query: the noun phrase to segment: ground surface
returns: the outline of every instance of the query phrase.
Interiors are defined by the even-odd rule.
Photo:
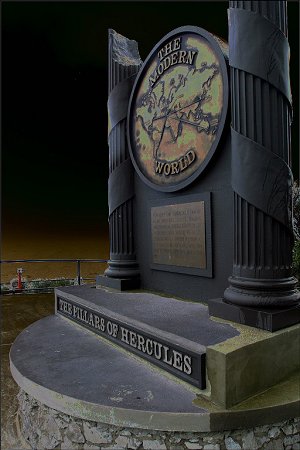
[[[23,443],[19,441],[17,436],[16,421],[17,399],[18,387],[12,378],[9,367],[9,353],[11,345],[22,330],[35,321],[43,317],[53,314],[54,310],[54,294],[45,294],[23,295],[19,294],[17,295],[8,295],[1,298],[2,315],[1,340],[1,436],[1,450],[13,450],[25,448]]]

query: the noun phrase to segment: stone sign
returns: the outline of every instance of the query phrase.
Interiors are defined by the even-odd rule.
[[[205,349],[203,346],[201,352],[195,352],[171,340],[164,339],[161,337],[119,320],[113,319],[107,315],[94,310],[92,303],[90,308],[81,305],[74,301],[57,296],[56,299],[56,312],[61,315],[81,325],[97,334],[110,340],[145,359],[193,385],[203,389],[205,388]]]

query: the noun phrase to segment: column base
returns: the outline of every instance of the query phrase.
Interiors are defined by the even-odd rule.
[[[122,291],[127,290],[138,289],[140,286],[140,274],[138,265],[136,260],[109,260],[108,265],[109,267],[105,270],[104,275],[97,276],[96,280],[96,284],[101,286],[108,287]]]
[[[252,307],[232,304],[221,298],[217,299],[209,300],[208,305],[209,311],[209,315],[245,325],[261,329],[272,332],[300,323],[300,302],[298,305],[294,306],[278,308]]]
[[[104,275],[100,275],[96,277],[96,288],[107,287],[119,290],[120,291],[132,290],[137,289],[140,287],[140,280],[138,277],[134,278],[112,278],[108,276]]]
[[[232,276],[228,278],[229,286],[224,293],[224,299],[226,302],[240,306],[254,308],[280,308],[284,309],[296,305],[300,303],[300,293],[297,289],[297,279],[294,277],[290,277],[279,279],[256,279],[237,276]]]

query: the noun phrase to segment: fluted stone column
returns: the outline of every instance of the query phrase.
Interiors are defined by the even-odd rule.
[[[229,56],[231,88],[232,185],[234,192],[234,258],[232,275],[229,279],[229,287],[224,291],[223,313],[213,314],[222,317],[231,318],[224,308],[224,303],[245,308],[233,314],[236,320],[247,324],[248,318],[252,324],[263,328],[261,317],[249,319],[252,313],[244,309],[248,307],[267,310],[290,308],[300,302],[300,295],[296,287],[297,280],[291,275],[293,238],[292,219],[292,174],[289,166],[291,150],[290,130],[292,115],[289,69],[289,47],[287,37],[287,7],[285,1],[229,1]],[[299,318],[299,311],[294,314]]]
[[[142,62],[140,58],[136,41],[130,40],[110,29],[109,34],[109,93],[108,106],[109,128],[108,132],[109,152],[109,171],[108,192],[109,214],[110,256],[107,269],[104,277],[98,277],[97,283],[121,289],[133,288],[138,286],[139,278],[139,271],[135,253],[133,221],[133,199],[134,195],[133,174],[133,168],[129,154],[126,137],[126,123],[128,104],[130,95],[136,75]]]
[[[230,1],[230,28],[231,26],[229,42],[231,81],[233,153],[233,186],[236,190],[234,194],[234,255],[233,274],[229,281],[230,285],[223,295],[226,300],[239,305],[277,307],[293,305],[299,301],[299,293],[295,288],[297,280],[291,276],[292,252],[293,241],[291,192],[292,178],[289,168],[291,148],[290,134],[291,116],[290,91],[288,65],[287,14],[285,1]],[[238,37],[246,32],[246,26],[254,38],[248,42],[249,58],[240,58],[240,52],[236,48],[240,43]],[[250,167],[242,167],[243,173],[238,173],[234,170],[235,156],[243,151],[243,146],[249,146],[248,156],[241,161]],[[251,183],[240,181],[245,175],[253,177],[254,182],[258,183],[255,191],[244,194],[245,187],[252,189]],[[258,59],[263,53],[266,60],[265,68],[259,67],[264,64]],[[265,42],[268,46],[256,52],[256,46],[263,46]],[[251,159],[261,159],[252,163]]]

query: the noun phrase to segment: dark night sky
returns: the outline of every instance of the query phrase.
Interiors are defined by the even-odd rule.
[[[2,166],[3,226],[26,226],[34,222],[36,227],[42,227],[58,221],[64,226],[75,226],[85,223],[106,227],[107,199],[108,148],[106,140],[107,130],[107,29],[111,28],[128,37],[138,41],[141,58],[145,59],[150,50],[166,33],[179,26],[196,25],[227,39],[227,2],[185,2],[2,2]],[[298,102],[299,2],[288,2],[289,20],[289,39],[291,47],[292,87],[294,103],[293,151],[294,176],[298,177],[299,152],[298,141]]]

